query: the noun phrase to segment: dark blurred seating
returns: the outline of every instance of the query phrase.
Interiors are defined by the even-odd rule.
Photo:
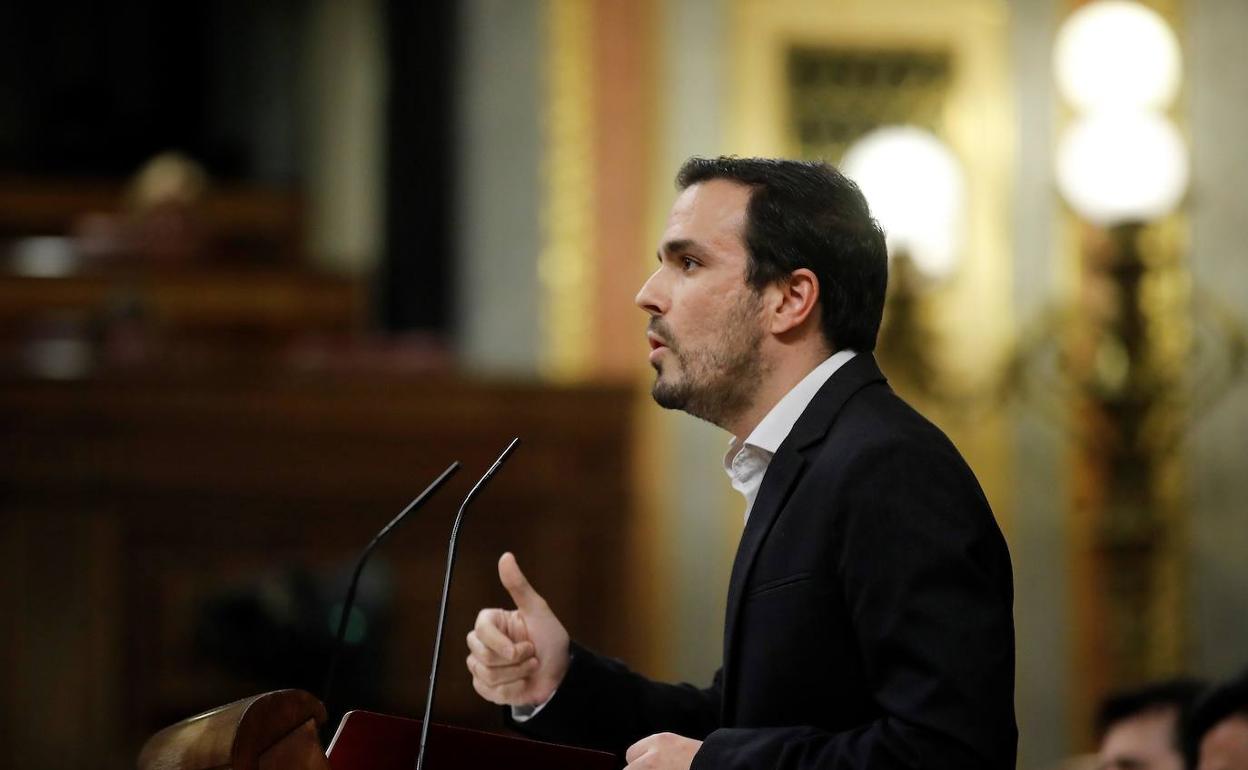
[[[318,346],[340,352],[377,344],[358,342],[367,318],[365,288],[361,280],[313,271],[301,264],[300,197],[292,192],[256,187],[210,185],[195,162],[174,154],[157,155],[129,183],[0,177],[0,370],[57,379],[72,379],[110,372],[154,367],[196,369],[283,364],[294,355],[307,365]],[[424,358],[425,367],[446,363],[436,345],[407,345],[400,354],[387,347],[390,358]]]
[[[242,185],[217,184],[204,190],[195,203],[204,229],[203,236],[209,250],[202,258],[210,264],[282,265],[297,266],[301,255],[302,202],[299,195],[293,191]],[[133,195],[133,183],[112,180],[64,179],[0,176],[0,249],[11,250],[15,241],[32,236],[77,236],[85,218],[92,216],[121,216]],[[105,255],[122,262],[131,254]]]
[[[358,281],[296,270],[195,267],[168,271],[123,270],[44,277],[0,273],[0,369],[60,379],[71,379],[101,372],[158,366],[192,368],[232,365],[250,367],[309,348],[310,341],[354,338],[363,325],[365,298]]]

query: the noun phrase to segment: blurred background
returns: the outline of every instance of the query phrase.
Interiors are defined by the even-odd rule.
[[[1010,544],[1015,564],[1020,768],[1050,768],[1093,747],[1093,710],[1105,692],[1182,672],[1220,679],[1248,663],[1248,382],[1248,224],[1241,191],[1248,172],[1248,5],[1239,0],[840,0],[265,0],[181,3],[6,3],[0,10],[0,570],[6,609],[0,615],[0,764],[24,768],[129,767],[147,735],[195,712],[271,688],[320,689],[352,561],[375,532],[454,458],[466,470],[382,548],[364,578],[331,711],[357,706],[420,717],[446,539],[458,499],[514,434],[526,442],[474,508],[463,535],[436,719],[497,729],[499,714],[474,696],[458,648],[478,608],[503,604],[494,560],[510,548],[578,638],[655,676],[706,683],[720,662],[723,604],[743,506],[721,471],[725,433],[651,405],[642,312],[633,307],[685,157],[726,153],[826,158],[858,180],[889,234],[894,267],[879,357],[894,386],[952,435],[981,480]]]

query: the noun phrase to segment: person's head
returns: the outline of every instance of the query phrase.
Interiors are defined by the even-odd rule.
[[[651,361],[658,373],[652,394],[663,407],[680,408],[722,426],[751,405],[761,383],[777,367],[797,358],[814,363],[840,349],[873,351],[883,310],[887,273],[887,254],[884,236],[856,185],[826,163],[721,157],[712,159],[691,158],[675,177],[679,193],[658,249],[660,266],[638,293],[636,303],[650,314]]]
[[[1184,741],[1189,767],[1193,770],[1248,770],[1248,669],[1236,678],[1212,689],[1197,702],[1186,725]]]
[[[1202,682],[1192,679],[1174,679],[1111,695],[1102,702],[1096,725],[1101,738],[1098,754],[1098,767],[1102,770],[1183,770],[1184,764],[1180,727],[1186,712],[1203,688]]]

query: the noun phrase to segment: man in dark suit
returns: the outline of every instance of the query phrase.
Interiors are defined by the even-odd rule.
[[[659,247],[659,267],[639,292],[637,302],[648,314],[655,401],[715,423],[735,435],[724,464],[734,486],[746,496],[747,519],[730,581],[722,667],[709,688],[656,683],[575,644],[508,553],[499,562],[500,577],[518,608],[482,610],[468,639],[468,668],[482,697],[510,707],[513,724],[532,737],[605,749],[623,755],[631,768],[1013,768],[1018,738],[1013,713],[1014,654],[1011,571],[1007,548],[974,476],[943,434],[894,395],[871,357],[882,314],[887,262],[884,238],[856,187],[828,165],[759,159],[694,159],[677,175],[680,191]]]

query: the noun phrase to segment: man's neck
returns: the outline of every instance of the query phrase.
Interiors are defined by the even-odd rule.
[[[826,350],[820,349],[803,356],[787,356],[773,363],[773,367],[762,382],[749,407],[722,427],[741,440],[747,438],[778,402],[830,355]]]

